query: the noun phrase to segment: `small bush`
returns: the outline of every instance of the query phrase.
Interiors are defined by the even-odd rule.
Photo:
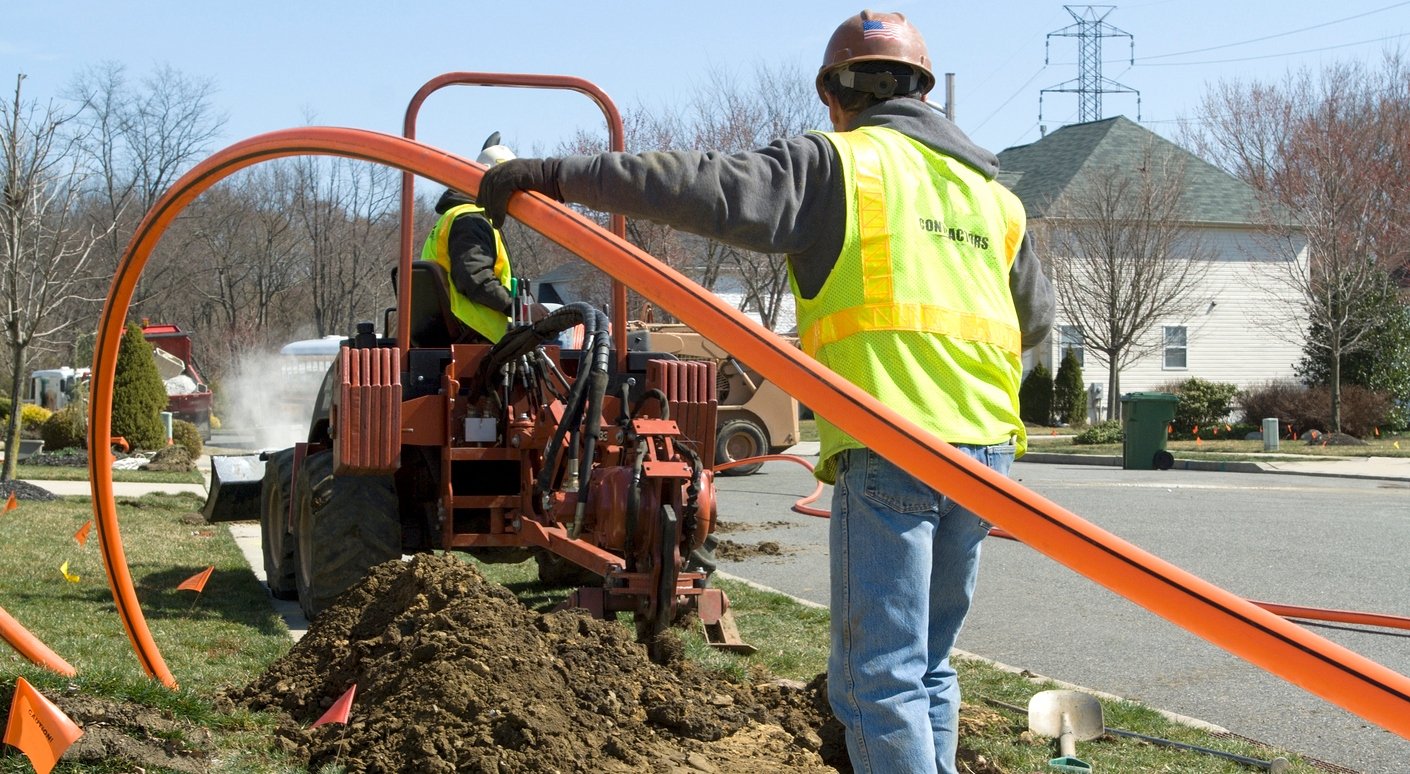
[[[1074,437],[1074,444],[1087,445],[1119,443],[1123,441],[1124,437],[1121,421],[1113,419],[1093,424],[1081,433]]]
[[[167,407],[168,397],[153,358],[152,345],[144,339],[140,328],[134,324],[129,324],[120,342],[112,397],[113,401],[111,428],[113,436],[123,436],[134,449],[160,449],[166,445],[165,430],[159,414]]]
[[[0,396],[0,421],[7,421],[10,415],[12,408],[12,402],[10,397]]]
[[[1277,418],[1280,422],[1280,434],[1284,437],[1309,431],[1331,432],[1330,388],[1323,386],[1310,387],[1282,379],[1248,391],[1242,397],[1243,422],[1260,426],[1263,418]],[[1341,390],[1341,421],[1343,433],[1358,437],[1372,436],[1376,429],[1388,426],[1393,420],[1392,414],[1393,402],[1388,394],[1371,391],[1354,385],[1344,385]]]
[[[42,427],[52,416],[52,412],[36,404],[30,404],[26,403],[21,406],[20,412],[22,437],[40,437],[40,431]]]
[[[70,405],[54,413],[41,425],[39,433],[44,442],[46,451],[54,451],[85,446],[87,437],[86,413],[78,406]]]
[[[1026,422],[1047,427],[1051,422],[1053,403],[1053,380],[1047,368],[1041,364],[1036,365],[1022,383],[1019,392],[1020,417]]]
[[[198,428],[193,423],[183,420],[174,420],[172,430],[173,442],[185,448],[192,460],[201,455],[203,448],[203,442]]]
[[[1213,382],[1195,378],[1191,378],[1167,387],[1164,391],[1171,392],[1179,397],[1173,422],[1176,431],[1189,432],[1193,428],[1225,424],[1233,410],[1238,389],[1234,384]]]
[[[1070,425],[1084,424],[1087,419],[1087,394],[1084,385],[1081,367],[1072,348],[1067,348],[1065,352],[1054,380],[1054,399],[1053,410],[1059,420]]]

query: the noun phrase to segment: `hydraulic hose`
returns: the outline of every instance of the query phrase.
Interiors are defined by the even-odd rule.
[[[1274,615],[1123,540],[964,455],[816,362],[665,264],[603,230],[570,209],[537,194],[523,193],[510,197],[509,214],[624,283],[689,326],[728,346],[733,354],[868,447],[881,450],[902,469],[1017,536],[1023,542],[1077,572],[1216,645],[1386,729],[1410,739],[1410,678]],[[234,172],[260,162],[294,155],[336,155],[390,165],[453,188],[477,192],[483,168],[449,153],[397,137],[353,129],[305,127],[266,134],[230,146],[194,167],[164,194],[138,227],[118,267],[100,321],[93,364],[90,439],[107,439],[111,434],[112,391],[118,346],[137,280],[161,234],[194,197]],[[101,444],[90,440],[89,469],[97,528],[115,604],[145,671],[169,685],[175,684],[147,628],[123,553],[112,489],[110,456]]]

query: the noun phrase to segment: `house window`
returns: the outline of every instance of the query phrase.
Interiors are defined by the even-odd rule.
[[[1164,369],[1187,369],[1187,328],[1183,326],[1164,326]]]
[[[1064,358],[1068,349],[1072,349],[1077,362],[1079,366],[1085,367],[1084,348],[1084,341],[1080,328],[1072,325],[1061,325],[1059,329],[1059,342],[1058,363]]]

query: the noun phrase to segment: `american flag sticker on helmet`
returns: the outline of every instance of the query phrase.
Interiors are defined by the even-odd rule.
[[[898,36],[893,26],[881,21],[875,20],[863,20],[862,25],[863,35],[864,39],[898,39]]]

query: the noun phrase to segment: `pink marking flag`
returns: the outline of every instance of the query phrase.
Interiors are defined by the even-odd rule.
[[[329,709],[312,724],[311,728],[330,723],[346,724],[349,717],[356,690],[355,682],[342,696],[337,699]]]
[[[211,566],[185,580],[177,586],[177,590],[192,590],[198,593],[202,592],[215,567]]]

